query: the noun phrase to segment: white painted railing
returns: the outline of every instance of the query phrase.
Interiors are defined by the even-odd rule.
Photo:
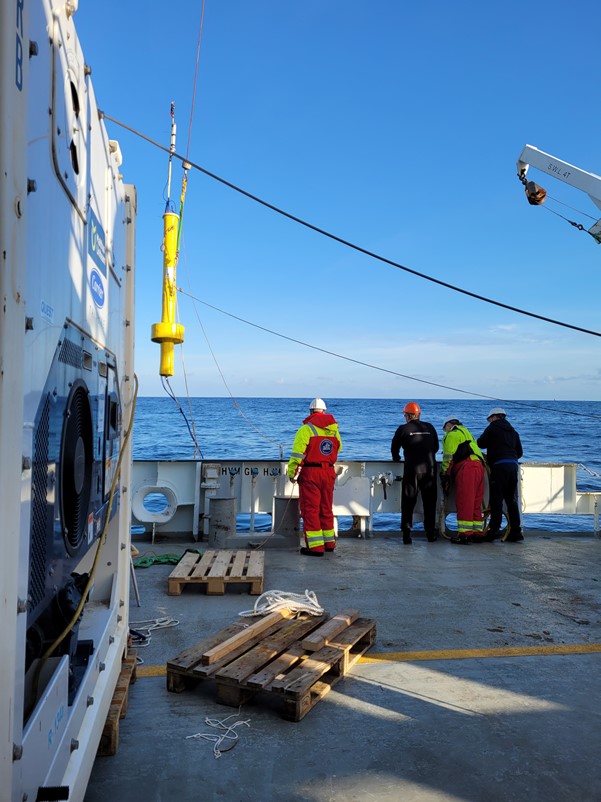
[[[219,461],[134,461],[132,497],[132,525],[144,527],[145,531],[167,533],[191,533],[196,540],[209,534],[212,501],[229,500],[235,514],[249,515],[250,531],[255,531],[255,516],[265,514],[277,518],[277,503],[298,496],[298,488],[286,478],[286,462],[267,460],[244,461],[225,460]],[[334,516],[352,516],[359,535],[372,532],[374,515],[400,513],[403,464],[389,461],[341,461],[336,464],[337,476],[334,498]],[[601,492],[579,492],[576,487],[577,463],[520,463],[520,500],[523,513],[571,515],[594,515],[594,531],[599,532],[598,515],[601,506]],[[417,501],[415,516],[416,521],[421,520],[421,499]],[[452,495],[446,506],[447,514],[455,511]]]

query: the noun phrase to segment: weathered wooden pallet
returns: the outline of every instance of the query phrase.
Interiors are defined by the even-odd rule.
[[[216,682],[217,700],[224,704],[237,707],[263,691],[282,701],[281,715],[285,719],[298,722],[314,707],[349,670],[354,663],[374,644],[376,632],[376,621],[357,617],[357,611],[346,611],[332,618],[326,613],[316,617],[301,614],[294,618],[268,616],[247,627],[241,622],[233,624],[201,642],[187,649],[167,663],[167,690],[178,693],[204,679],[212,679]],[[258,623],[261,627],[260,632],[255,628]]]
[[[115,689],[97,752],[97,756],[111,756],[117,753],[119,736],[119,721],[127,715],[129,688],[136,680],[137,654],[136,650],[130,650],[127,656],[123,659],[121,671]]]
[[[168,595],[180,595],[185,587],[191,585],[205,585],[207,595],[224,595],[226,584],[241,583],[250,584],[249,595],[259,595],[263,592],[264,572],[264,552],[255,550],[207,550],[202,556],[193,552],[186,552],[168,577]]]

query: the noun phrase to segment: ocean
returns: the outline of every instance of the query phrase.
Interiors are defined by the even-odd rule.
[[[338,421],[343,442],[341,460],[390,460],[390,442],[397,427],[404,422],[402,411],[406,400],[418,401],[422,410],[422,419],[433,423],[442,441],[442,421],[453,413],[477,438],[487,425],[486,416],[491,408],[501,405],[506,409],[508,419],[521,436],[525,462],[577,463],[577,490],[601,492],[601,454],[599,432],[601,424],[601,402],[569,401],[519,401],[498,403],[484,400],[360,399],[325,398],[328,410]],[[205,460],[234,459],[288,459],[295,432],[308,414],[309,398],[198,398],[173,400],[167,397],[138,397],[133,432],[134,459],[168,460],[201,458]],[[568,531],[593,531],[593,516],[525,515],[525,528]]]

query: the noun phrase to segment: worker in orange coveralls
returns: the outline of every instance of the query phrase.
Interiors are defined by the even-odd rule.
[[[301,548],[301,554],[309,556],[324,556],[324,552],[333,552],[336,544],[332,506],[336,475],[334,465],[342,445],[337,423],[334,417],[326,412],[326,403],[320,398],[314,398],[310,405],[310,414],[296,433],[287,469],[288,478],[293,482],[298,480],[299,488],[300,514],[303,518],[305,547]]]

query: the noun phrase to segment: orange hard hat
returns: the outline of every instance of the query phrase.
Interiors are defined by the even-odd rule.
[[[416,415],[420,415],[421,411],[419,405],[414,402],[408,402],[404,408],[404,413]]]

